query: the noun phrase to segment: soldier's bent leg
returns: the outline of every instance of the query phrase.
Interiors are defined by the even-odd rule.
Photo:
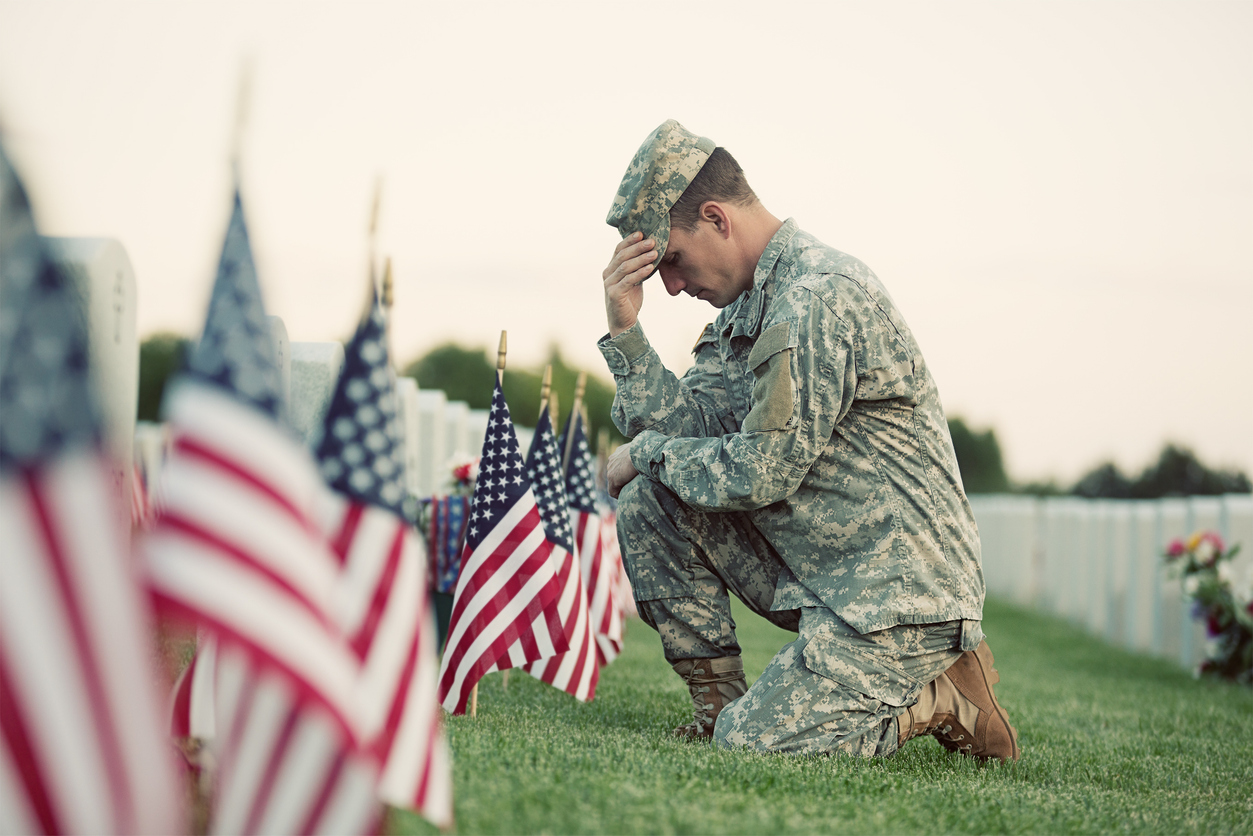
[[[640,475],[622,488],[617,509],[618,531],[622,554],[641,618],[659,632],[667,660],[673,664],[687,659],[707,659],[740,656],[729,605],[728,589],[758,613],[780,626],[795,631],[798,625],[798,611],[770,612],[782,562],[744,513],[704,513],[691,508],[665,487]]]
[[[719,713],[713,738],[724,745],[749,747],[756,750],[807,754],[842,752],[865,757],[893,755],[899,745],[897,717],[916,701],[922,689],[961,657],[961,622],[900,626],[862,636],[828,609],[806,608],[801,611],[799,638],[781,650],[746,694]]]

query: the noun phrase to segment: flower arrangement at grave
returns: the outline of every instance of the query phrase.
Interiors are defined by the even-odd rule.
[[[1182,576],[1184,592],[1193,600],[1193,617],[1205,622],[1207,635],[1206,656],[1197,669],[1198,675],[1226,679],[1253,686],[1253,590],[1247,582],[1237,590],[1231,561],[1240,549],[1239,543],[1227,548],[1221,536],[1214,531],[1198,531],[1186,540],[1177,537],[1168,544],[1164,559]]]
[[[474,487],[480,470],[480,456],[467,456],[455,458],[451,463],[450,470],[452,472],[447,495],[469,497],[473,494]]]

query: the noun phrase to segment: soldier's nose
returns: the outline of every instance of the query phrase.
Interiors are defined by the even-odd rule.
[[[668,294],[672,296],[678,295],[685,288],[685,283],[676,275],[672,271],[665,268],[660,268],[659,272],[662,278],[663,284]]]

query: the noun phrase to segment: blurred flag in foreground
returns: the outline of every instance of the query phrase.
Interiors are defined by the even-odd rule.
[[[442,705],[453,714],[463,714],[473,688],[486,672],[522,665],[570,649],[555,606],[560,593],[552,556],[554,545],[547,539],[499,380],[495,387],[471,509],[466,541],[440,673],[439,694]]]
[[[237,192],[204,330],[185,375],[171,386],[164,408],[175,438],[164,476],[165,507],[144,547],[153,595],[163,613],[193,622],[218,640],[215,676],[217,782],[210,829],[220,833],[369,832],[380,815],[374,792],[376,773],[359,747],[356,689],[361,667],[331,614],[340,571],[315,520],[325,488],[311,456],[282,422],[281,375],[263,309],[240,199]]]
[[[0,727],[0,833],[176,833],[185,828],[174,754],[162,732],[148,603],[135,582],[120,502],[98,449],[99,427],[88,367],[86,317],[65,279],[49,260],[35,229],[25,193],[0,147],[0,461]]]
[[[575,548],[561,462],[547,404],[541,411],[527,458],[527,472],[531,479],[547,538],[554,546],[553,556],[557,571],[557,584],[560,590],[557,609],[570,646],[570,651],[529,664],[525,667],[532,675],[584,701],[589,701],[594,697],[599,675],[595,640],[589,623],[587,597],[578,555]]]
[[[596,506],[596,487],[593,470],[593,461],[581,414],[573,410],[562,436],[561,449],[571,449],[571,455],[565,471],[566,489],[569,498],[571,521],[575,534],[589,607],[589,618],[595,640],[598,664],[602,666],[614,660],[622,651],[622,615],[616,589],[619,571],[617,550],[605,546],[606,530]]]
[[[341,599],[337,608],[341,626],[361,664],[362,737],[381,762],[378,796],[388,804],[417,811],[439,827],[453,824],[450,765],[436,694],[436,631],[427,583],[427,562],[422,543],[414,527],[405,519],[403,465],[394,380],[388,357],[384,314],[376,299],[345,351],[344,367],[331,402],[318,452],[322,475],[335,493],[327,495],[328,509],[321,515],[332,547],[341,565]]]

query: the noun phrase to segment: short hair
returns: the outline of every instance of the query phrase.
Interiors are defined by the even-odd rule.
[[[699,220],[700,207],[707,201],[731,202],[740,205],[748,205],[757,201],[757,197],[747,182],[741,167],[731,154],[722,147],[716,147],[696,176],[670,210],[669,214],[671,226],[689,232],[695,229]]]

